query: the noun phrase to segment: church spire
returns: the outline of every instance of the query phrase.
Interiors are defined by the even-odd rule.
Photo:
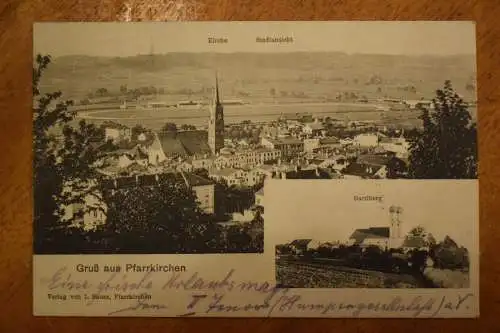
[[[213,99],[210,108],[210,113],[208,131],[208,144],[213,154],[218,154],[220,150],[224,147],[224,116],[223,107],[220,96],[219,92],[218,75],[216,71],[215,76],[215,86]]]
[[[220,104],[219,90],[218,81],[218,74],[216,71],[215,76],[215,100],[216,104]]]

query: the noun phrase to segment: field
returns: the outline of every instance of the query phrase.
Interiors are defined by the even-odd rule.
[[[414,288],[421,287],[421,283],[410,275],[385,273],[374,271],[362,270],[330,265],[325,265],[308,262],[304,262],[279,259],[276,262],[276,283],[282,287],[295,288]]]
[[[436,285],[443,288],[470,288],[469,273],[457,270],[452,270],[444,269],[446,270],[439,269],[429,268],[424,271],[426,278],[432,281]]]
[[[238,123],[244,120],[249,120],[253,122],[267,122],[275,120],[283,114],[309,113],[316,116],[329,116],[335,119],[357,121],[381,121],[393,124],[399,123],[404,126],[411,127],[419,126],[420,122],[417,118],[418,113],[409,111],[403,112],[394,111],[386,112],[377,111],[373,105],[357,104],[329,103],[297,103],[293,104],[265,104],[234,106],[226,106],[224,110],[225,124]],[[166,122],[174,122],[179,125],[188,124],[202,127],[207,125],[208,117],[208,112],[207,108],[180,110],[173,109],[155,110],[140,110],[133,109],[121,110],[117,109],[94,111],[80,111],[77,117],[86,119],[97,124],[110,120],[118,121],[124,125],[131,126],[138,124],[154,129],[159,129]]]
[[[276,119],[281,113],[301,113],[305,112],[347,120],[376,120],[407,127],[419,126],[416,113],[393,112],[380,112],[372,105],[347,105],[357,98],[377,99],[381,98],[430,99],[447,79],[451,80],[456,90],[468,101],[475,101],[475,77],[475,60],[473,56],[430,57],[426,56],[352,55],[340,53],[294,53],[272,54],[244,53],[220,54],[209,53],[191,54],[170,53],[163,55],[141,55],[123,58],[76,56],[55,58],[42,79],[41,88],[43,92],[59,90],[63,92],[63,97],[79,102],[103,87],[108,94],[120,98],[120,89],[124,87],[130,90],[153,86],[158,92],[147,98],[172,104],[182,100],[206,100],[211,97],[216,70],[219,76],[222,99],[240,99],[250,104],[241,106],[226,106],[225,111],[226,124],[249,120],[262,122]],[[116,103],[111,109],[83,112],[78,115],[98,124],[106,120],[116,120],[128,126],[139,124],[155,129],[160,128],[166,121],[201,126],[207,123],[208,115],[206,108],[198,110],[120,110]],[[339,104],[332,103],[339,96],[349,96]]]

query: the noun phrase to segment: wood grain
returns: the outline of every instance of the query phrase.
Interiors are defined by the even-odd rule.
[[[133,5],[129,17],[123,16],[127,8],[125,1],[112,0],[2,0],[0,4],[0,150],[0,270],[0,332],[170,332],[202,331],[209,332],[278,332],[388,332],[398,331],[413,332],[469,332],[475,330],[481,332],[493,332],[500,327],[498,316],[500,312],[500,244],[500,148],[500,113],[494,110],[499,107],[499,78],[500,28],[496,22],[500,14],[500,2],[496,0],[469,1],[451,0],[349,0],[316,1],[308,0],[242,0],[196,1],[201,5],[197,12],[182,19],[203,20],[442,20],[473,20],[477,22],[477,33],[479,106],[481,259],[481,318],[476,320],[396,320],[258,319],[181,319],[36,318],[32,316],[31,225],[32,212],[31,171],[31,103],[32,25],[33,21],[66,21],[167,20],[176,19],[163,7],[165,0],[129,1]]]

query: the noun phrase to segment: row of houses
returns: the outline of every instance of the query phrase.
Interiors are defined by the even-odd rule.
[[[280,158],[289,159],[305,153],[324,153],[349,147],[356,149],[377,148],[393,153],[400,158],[408,158],[410,143],[403,137],[403,133],[398,137],[388,137],[381,132],[359,134],[351,138],[345,138],[341,139],[334,137],[317,136],[304,138],[289,135],[284,137],[266,135],[261,137],[260,147],[256,148],[236,149],[223,148],[218,156],[213,155],[207,143],[207,131],[193,130],[195,131],[182,131],[174,133],[141,133],[135,143],[147,157],[148,164],[157,165],[174,158],[182,158],[184,162],[184,169],[188,171],[199,168],[236,168],[253,167]],[[129,140],[132,132],[127,127],[120,124],[110,123],[105,127],[106,139],[117,140]],[[322,126],[320,122],[316,121],[310,124],[303,124],[304,128],[314,129]]]
[[[328,132],[333,129],[360,132],[374,131],[387,132],[387,126],[373,121],[363,121],[334,119],[330,117],[314,117],[309,114],[303,114],[291,115],[287,114],[280,117],[277,122],[267,124],[262,128],[261,137],[267,137],[279,139],[294,137],[299,139],[324,138],[328,136]],[[385,106],[382,110],[386,110]]]
[[[212,179],[225,181],[228,185],[243,186],[253,186],[262,182],[265,177],[285,179],[328,179],[335,178],[358,179],[368,179],[373,178],[380,179],[404,176],[407,168],[406,160],[398,157],[395,153],[384,151],[360,154],[354,152],[343,154],[337,154],[343,150],[337,149],[326,154],[316,151],[285,162],[281,162],[281,152],[277,150],[262,148],[264,149],[251,150],[213,156],[192,157],[184,159],[172,159],[167,166],[176,170],[190,173],[202,169],[206,170]],[[102,162],[101,173],[110,176],[124,174],[159,172],[164,169],[165,165],[150,164],[148,152],[139,146],[129,149],[123,149],[112,152],[106,155],[106,162]]]
[[[341,139],[334,137],[320,137],[300,139],[295,137],[283,137],[281,138],[261,137],[261,146],[280,151],[282,157],[287,158],[296,156],[304,152],[308,153],[313,152],[319,152],[345,148],[349,146],[360,149],[367,148],[380,148],[388,152],[391,152],[402,158],[408,156],[410,145],[408,141],[401,135],[400,137],[388,137],[381,133],[365,133],[356,135],[352,138],[345,138]]]
[[[263,173],[259,172],[259,168],[248,170],[232,168],[224,168],[222,169],[214,169],[209,172],[209,177],[214,180],[225,183],[229,186],[254,186],[262,182],[265,177]]]
[[[331,250],[349,246],[357,245],[362,249],[371,246],[376,246],[383,250],[387,249],[388,238],[388,230],[385,228],[369,228],[361,231],[357,230],[349,240],[345,241],[340,241],[322,240],[307,238],[309,239],[297,239],[282,245],[295,254],[303,254],[312,251],[317,251],[323,249]],[[429,250],[428,246],[422,238],[405,238],[398,248],[401,249],[405,252],[415,250]]]
[[[281,151],[275,149],[261,148],[257,148],[253,149],[236,150],[232,149],[223,149],[218,156],[209,155],[188,157],[181,162],[178,167],[186,171],[190,171],[198,169],[205,169],[210,170],[214,169],[235,168],[252,168],[281,158]]]

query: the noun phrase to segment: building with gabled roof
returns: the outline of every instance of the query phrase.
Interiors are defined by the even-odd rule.
[[[368,246],[373,245],[385,248],[389,246],[390,228],[388,227],[371,227],[366,229],[356,229],[350,237],[349,240],[351,245]]]
[[[341,171],[344,178],[347,179],[383,179],[387,177],[387,166],[374,166],[362,164],[355,162],[351,163],[345,168]]]
[[[164,132],[156,134],[154,140],[146,147],[150,164],[158,164],[164,161],[168,158],[172,158],[192,156],[202,156],[211,155],[211,150],[207,143],[207,131],[194,131],[170,132]]]
[[[212,155],[212,152],[209,146],[207,141],[208,133],[202,130],[194,130],[190,131],[182,131],[176,133],[176,137],[182,144],[188,156],[195,156],[200,157]]]
[[[410,143],[403,137],[387,137],[385,138],[381,138],[379,144],[381,148],[382,146],[384,150],[394,153],[397,157],[401,157],[403,158],[408,156],[409,155],[410,147]]]
[[[236,185],[236,186],[244,184],[245,176],[246,172],[244,170],[231,168],[225,168],[223,169],[215,169],[210,171],[209,174],[210,178],[215,179],[213,180],[221,181],[221,180],[225,181],[228,186]]]
[[[302,128],[303,133],[307,135],[316,136],[322,135],[324,131],[324,127],[322,123],[318,121],[313,122],[304,124],[304,126]]]
[[[358,157],[356,161],[356,162],[360,164],[376,166],[386,166],[392,158],[393,157],[382,154],[364,154],[359,156]]]
[[[105,141],[111,140],[115,143],[122,141],[130,141],[132,136],[131,129],[124,125],[119,123],[109,121],[105,121],[101,127],[104,128]]]
[[[275,174],[275,178],[282,179],[332,179],[330,172],[321,168],[317,168],[303,169],[297,167],[293,169],[283,170],[278,170]]]
[[[293,252],[297,253],[298,254],[306,252],[308,250],[308,246],[312,239],[296,239],[298,240],[293,240],[293,241],[289,243],[289,245]]]
[[[326,244],[328,242],[326,241],[314,239],[296,239],[288,244],[288,245],[292,250],[293,252],[297,254],[301,254],[307,251],[316,250],[320,248],[322,244]]]
[[[365,154],[361,155],[356,159],[356,163],[365,167],[372,170],[372,174],[376,169],[381,168],[385,169],[382,171],[377,171],[376,178],[387,178],[389,172],[392,172],[393,177],[398,176],[404,175],[407,170],[407,165],[404,160],[397,157],[392,153],[388,153],[384,154]]]
[[[388,226],[384,226],[370,227],[362,229],[356,229],[349,238],[349,245],[357,245],[361,247],[373,246],[377,246],[384,249],[395,248],[399,248],[403,246],[404,242],[404,238],[402,234],[402,222],[400,218],[402,212],[402,208],[398,206],[391,206],[389,209],[389,221]]]
[[[360,147],[374,147],[378,146],[379,142],[379,137],[378,133],[362,133],[357,135],[356,135],[353,140],[354,145],[356,145]]]
[[[301,140],[293,137],[275,138],[261,137],[261,145],[268,148],[275,150],[279,150],[282,157],[294,157],[303,152],[304,152],[304,142]]]

